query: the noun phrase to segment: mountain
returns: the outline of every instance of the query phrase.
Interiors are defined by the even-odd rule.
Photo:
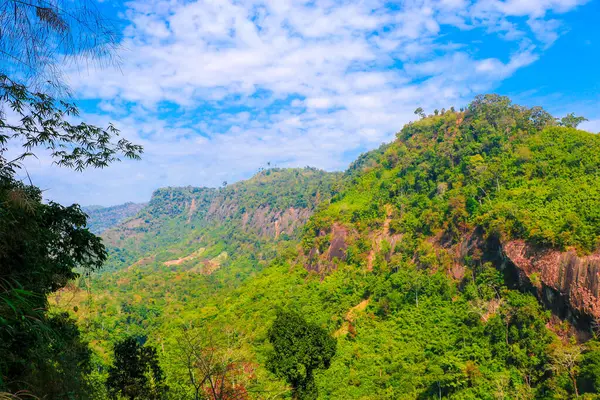
[[[327,202],[335,191],[335,186],[340,177],[340,173],[329,173],[312,168],[298,169],[278,169],[274,168],[259,172],[253,178],[222,188],[170,187],[156,190],[147,206],[132,218],[101,234],[111,253],[107,268],[116,269],[131,265],[135,261],[152,259],[161,262],[185,257],[201,248],[218,248],[231,254],[240,253],[243,248],[259,259],[269,258],[258,253],[265,251],[264,246],[271,247],[276,243],[289,241],[298,237],[301,228],[319,204]]]
[[[89,230],[96,234],[100,234],[106,230],[135,215],[145,206],[145,204],[128,202],[124,204],[109,207],[97,206],[90,206],[82,207],[83,211],[89,216],[87,221]]]
[[[293,310],[337,338],[337,352],[329,368],[315,374],[319,398],[341,399],[512,398],[572,398],[584,392],[600,391],[595,377],[600,369],[600,352],[597,340],[600,270],[600,137],[562,125],[544,110],[513,105],[507,98],[490,95],[476,98],[464,111],[443,111],[406,125],[392,142],[361,156],[343,175],[314,170],[264,170],[251,179],[221,189],[167,188],[156,191],[148,205],[132,218],[102,233],[111,254],[106,272],[91,277],[90,296],[83,289],[85,281],[58,294],[53,301],[60,309],[71,309],[97,352],[100,365],[108,363],[110,344],[127,335],[141,336],[161,350],[161,363],[178,396],[186,397],[191,389],[178,349],[187,329],[198,327],[244,362],[245,372],[238,377],[252,399],[287,393],[286,384],[266,369],[272,348],[267,334],[278,309]]]

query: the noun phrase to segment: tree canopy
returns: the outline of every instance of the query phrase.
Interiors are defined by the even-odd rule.
[[[165,398],[168,387],[165,385],[163,372],[158,363],[157,353],[155,347],[141,345],[136,338],[129,337],[115,344],[114,349],[114,363],[109,369],[106,384],[110,398],[116,399],[121,396],[130,400],[140,399],[141,400],[157,400]]]
[[[26,390],[30,393],[64,397],[68,392],[86,393],[80,388],[85,386],[90,366],[90,355],[85,342],[80,339],[77,328],[71,319],[48,312],[47,296],[61,289],[82,273],[87,274],[101,267],[107,256],[101,239],[89,232],[86,226],[86,215],[78,205],[63,206],[54,202],[43,203],[41,190],[16,178],[23,161],[41,151],[48,151],[57,165],[81,171],[89,167],[103,168],[123,157],[133,159],[139,158],[143,148],[124,139],[114,140],[120,133],[111,125],[105,129],[82,122],[76,123],[70,122],[79,115],[76,106],[40,92],[35,92],[4,75],[0,75],[0,352],[4,355],[0,360],[0,389],[13,391]],[[68,363],[82,367],[70,370]]]
[[[273,346],[274,351],[267,362],[268,368],[276,374],[284,378],[292,385],[294,392],[294,397],[300,399],[316,399],[318,394],[317,388],[314,381],[314,370],[329,368],[332,358],[336,352],[336,341],[321,327],[315,324],[306,322],[298,313],[286,311],[280,311],[268,333],[269,340]]]

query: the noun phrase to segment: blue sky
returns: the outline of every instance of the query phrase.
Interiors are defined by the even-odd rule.
[[[357,155],[392,139],[405,123],[414,118],[413,111],[418,105],[429,111],[437,108],[466,105],[476,94],[490,92],[505,94],[524,105],[540,105],[559,116],[574,111],[591,119],[582,127],[593,132],[600,132],[600,29],[596,20],[600,12],[600,0],[455,0],[386,2],[375,0],[353,1],[311,1],[281,0],[134,1],[123,3],[106,1],[100,6],[123,32],[120,68],[70,67],[64,72],[87,121],[103,125],[112,121],[127,138],[145,146],[143,161],[118,163],[107,169],[77,173],[51,166],[48,157],[28,161],[27,168],[35,183],[45,189],[46,198],[65,203],[112,205],[128,201],[147,201],[155,188],[166,186],[215,186],[249,177],[268,162],[281,167],[314,166],[328,170],[343,170]]]

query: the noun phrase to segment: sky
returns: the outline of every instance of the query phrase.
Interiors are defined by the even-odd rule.
[[[600,132],[600,48],[600,0],[493,0],[321,1],[277,0],[135,1],[106,1],[99,5],[122,33],[118,65],[101,68],[77,65],[69,66],[64,74],[85,121],[104,126],[112,122],[127,139],[144,146],[143,160],[119,162],[105,169],[80,173],[53,166],[48,156],[30,160],[25,164],[34,184],[44,189],[45,198],[65,204],[104,205],[148,201],[154,189],[167,186],[216,186],[251,177],[259,168],[268,166],[291,167],[313,166],[327,170],[343,170],[360,154],[392,140],[405,123],[416,118],[413,112],[418,106],[431,113],[434,109],[466,106],[475,95],[492,92],[510,96],[516,103],[530,106],[541,105],[558,117],[572,111],[591,120],[580,127],[593,132]]]

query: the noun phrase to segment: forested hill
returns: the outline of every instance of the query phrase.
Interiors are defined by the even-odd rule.
[[[182,360],[181,343],[191,330],[209,339],[211,352],[230,355],[231,365],[244,365],[229,377],[246,399],[280,396],[328,399],[492,399],[496,398],[563,399],[600,392],[600,346],[596,338],[600,311],[600,137],[575,129],[577,118],[572,115],[559,121],[541,109],[516,106],[503,96],[480,96],[464,110],[443,110],[406,125],[393,142],[361,156],[342,176],[314,170],[265,170],[250,180],[220,189],[170,188],[158,190],[147,207],[131,219],[102,235],[113,250],[109,267],[116,271],[92,277],[91,298],[76,286],[58,294],[54,303],[78,317],[97,353],[100,368],[112,363],[112,344],[132,334],[157,349],[174,398],[191,398],[195,387]],[[337,339],[335,355],[312,362],[303,343],[287,353],[277,353],[274,325],[278,311],[291,310]],[[298,317],[289,317],[284,328],[294,332]],[[331,349],[323,342],[318,349]]]
[[[88,216],[87,225],[91,232],[96,234],[100,234],[106,230],[115,226],[121,222],[137,214],[147,204],[143,203],[135,203],[129,202],[124,204],[106,207],[100,206],[90,206],[82,207],[82,209]]]
[[[287,241],[298,236],[301,228],[319,204],[328,202],[335,191],[341,174],[324,172],[313,168],[295,169],[272,169],[262,170],[250,179],[220,188],[170,187],[156,190],[147,206],[133,217],[105,232],[102,236],[111,253],[106,269],[112,269],[130,265],[143,258],[145,263],[151,259],[160,262],[186,257],[201,248],[216,247],[225,252],[236,252],[243,246],[255,256],[262,258],[260,246],[268,241],[270,246],[279,241]]]

